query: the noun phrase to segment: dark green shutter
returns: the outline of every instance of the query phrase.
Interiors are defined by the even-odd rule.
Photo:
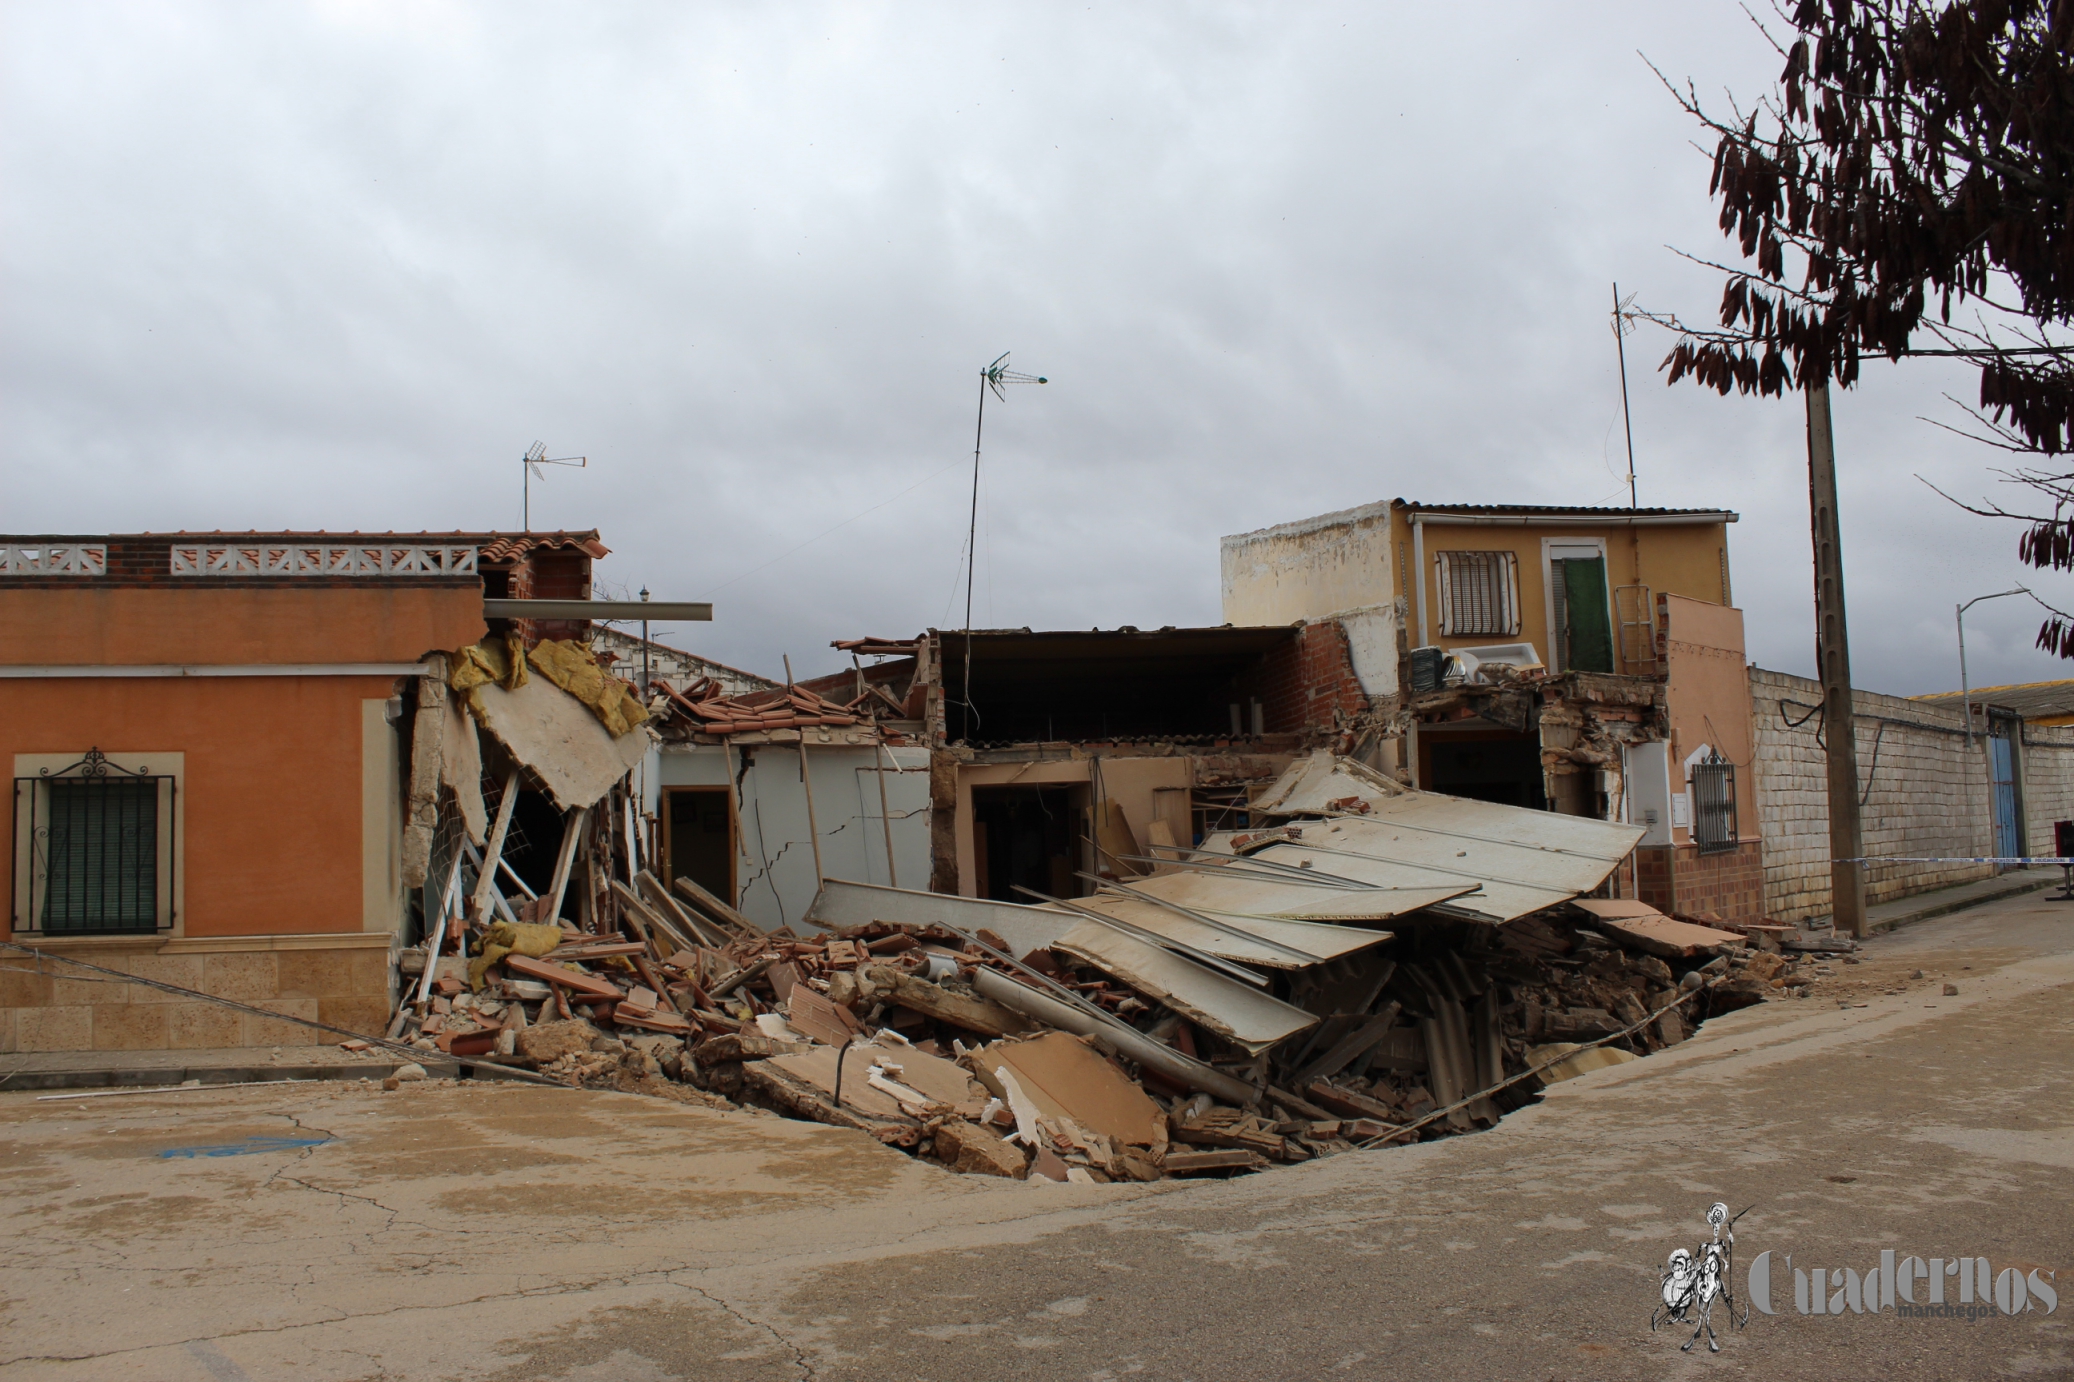
[[[1605,565],[1603,559],[1562,561],[1563,605],[1567,620],[1567,670],[1606,673],[1613,672],[1612,638],[1608,610]]]
[[[48,933],[152,931],[157,923],[157,841],[159,785],[156,779],[85,778],[48,782],[47,878],[42,923]]]

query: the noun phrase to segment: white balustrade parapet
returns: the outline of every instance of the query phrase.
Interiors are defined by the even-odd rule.
[[[405,544],[230,543],[171,547],[170,574],[205,576],[459,575],[476,573],[478,550],[471,546],[436,546]]]
[[[99,576],[105,574],[107,551],[106,545],[87,545],[35,546],[0,545],[0,575],[72,575]]]

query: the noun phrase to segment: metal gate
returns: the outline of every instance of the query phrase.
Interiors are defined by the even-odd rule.
[[[2002,857],[2015,857],[2023,854],[2020,826],[2020,805],[2012,721],[1999,717],[1991,722],[1989,738],[1992,800],[1995,834],[1995,853]]]

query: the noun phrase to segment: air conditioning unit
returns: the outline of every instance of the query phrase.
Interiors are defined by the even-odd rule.
[[[1494,680],[1501,671],[1508,670],[1516,672],[1542,669],[1544,665],[1532,644],[1523,642],[1455,649],[1451,656],[1460,661],[1468,681],[1482,683]]]

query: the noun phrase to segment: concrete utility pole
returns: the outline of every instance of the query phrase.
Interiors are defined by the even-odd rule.
[[[1823,697],[1822,723],[1826,739],[1828,815],[1834,926],[1838,932],[1860,937],[1866,934],[1864,883],[1860,864],[1845,861],[1863,857],[1861,822],[1833,437],[1828,383],[1825,378],[1806,387],[1808,444],[1817,632],[1817,662]]]

